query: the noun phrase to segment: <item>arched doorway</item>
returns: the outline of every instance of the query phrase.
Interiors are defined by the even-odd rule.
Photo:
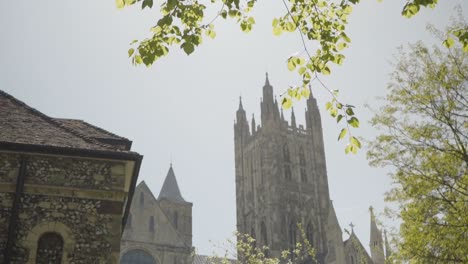
[[[152,256],[144,251],[143,250],[135,249],[136,250],[131,250],[125,253],[122,257],[120,263],[123,264],[156,264],[156,262]]]

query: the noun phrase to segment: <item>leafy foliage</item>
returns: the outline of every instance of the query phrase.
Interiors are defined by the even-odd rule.
[[[372,120],[372,124],[383,132],[371,143],[368,157],[372,166],[390,166],[395,169],[390,172],[396,186],[386,195],[387,201],[396,202],[399,207],[395,213],[403,222],[400,228],[400,240],[395,258],[407,263],[468,263],[467,249],[468,245],[468,162],[468,74],[467,53],[463,51],[462,43],[453,43],[450,49],[428,48],[420,42],[401,51],[399,61],[393,74],[385,104]]]
[[[297,86],[291,87],[282,95],[282,108],[291,108],[293,101],[309,97],[309,90],[307,86],[317,79],[320,85],[333,94],[320,80],[318,76],[331,74],[333,64],[341,65],[345,58],[343,50],[350,46],[351,40],[346,31],[346,26],[353,9],[361,0],[282,0],[286,9],[283,15],[273,19],[272,24],[272,30],[274,35],[278,36],[284,33],[298,32],[301,37],[304,49],[302,55],[292,56],[287,60],[287,69],[297,72],[302,81]],[[204,36],[213,39],[217,36],[214,23],[218,18],[235,20],[243,32],[250,32],[255,24],[255,18],[249,15],[258,0],[211,0],[211,5],[219,5],[220,9],[215,17],[207,22],[205,15],[206,5],[197,0],[163,0],[159,10],[161,15],[155,26],[151,28],[152,36],[140,41],[134,40],[128,54],[133,64],[150,66],[161,57],[167,56],[172,46],[178,46],[188,55],[192,54],[203,41]],[[359,121],[350,107],[343,108],[343,103],[339,102],[335,93],[329,103],[333,106],[327,108],[330,114],[339,123],[343,117],[347,120],[346,130],[359,127]],[[403,8],[402,15],[409,18],[418,13],[421,7],[434,7],[438,0],[409,0]],[[468,30],[465,26],[453,30],[443,43],[448,47],[453,46],[455,37],[464,45],[465,50],[468,51]],[[140,2],[142,9],[153,7],[153,0],[116,0],[117,8],[123,8]],[[361,145],[349,132],[349,141],[345,153],[356,153]],[[319,47],[312,54],[307,47],[307,41],[316,43]],[[338,136],[339,141],[344,137]]]
[[[236,233],[237,241],[235,244],[237,259],[240,263],[247,264],[275,264],[286,263],[290,264],[317,263],[315,256],[315,251],[314,249],[308,240],[302,225],[298,222],[299,239],[292,249],[282,251],[280,257],[273,257],[269,256],[269,248],[266,246],[259,247],[256,243],[256,239],[247,234]],[[209,259],[209,263],[216,264],[230,264],[232,263],[227,256],[221,257],[215,256]]]

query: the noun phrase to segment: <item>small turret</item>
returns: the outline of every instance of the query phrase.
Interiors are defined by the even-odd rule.
[[[172,163],[171,162],[169,170],[167,174],[164,182],[159,195],[158,200],[165,199],[172,201],[179,202],[185,202],[185,201],[180,192],[176,178],[172,167]]]
[[[236,139],[244,138],[240,141],[245,143],[249,135],[249,126],[247,121],[245,109],[244,111],[242,103],[242,99],[243,98],[239,97],[239,107],[237,111],[236,112],[236,122],[234,126],[235,128],[235,135]]]
[[[271,123],[271,121],[278,121],[279,119],[279,113],[278,104],[276,100],[274,100],[273,95],[273,88],[270,84],[268,77],[268,73],[266,73],[266,78],[265,83],[263,87],[263,99],[261,103],[261,118],[262,126],[263,126],[268,123]]]
[[[392,251],[389,243],[387,238],[387,234],[386,230],[384,230],[384,234],[385,250],[385,256],[386,260],[390,260],[389,259],[392,254]]]
[[[291,115],[291,125],[294,129],[295,128],[297,127],[295,114],[294,112],[294,108],[292,108]]]
[[[385,262],[384,251],[381,231],[378,228],[376,222],[375,216],[373,211],[373,207],[372,206],[369,208],[371,220],[370,229],[370,244],[371,256],[374,264],[384,264]]]
[[[254,114],[252,114],[252,119],[251,124],[252,136],[256,131],[256,124],[254,116]]]

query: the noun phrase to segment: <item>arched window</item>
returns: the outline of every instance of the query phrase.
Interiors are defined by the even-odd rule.
[[[308,179],[307,178],[306,167],[306,163],[304,151],[303,147],[301,146],[299,150],[299,156],[300,172],[301,182],[306,183],[307,183]]]
[[[174,212],[174,220],[173,218],[174,223],[173,223],[176,229],[178,228],[178,212]]]
[[[299,150],[299,162],[301,166],[305,166],[305,162],[306,164],[305,159],[304,150],[302,146],[301,146]]]
[[[306,229],[306,237],[310,244],[313,246],[313,230],[311,222],[309,222]]]
[[[150,232],[154,232],[155,228],[153,227],[155,227],[154,220],[154,216],[150,216],[149,225],[149,230]]]
[[[260,165],[259,169],[261,178],[261,182],[263,185],[264,181],[263,167],[264,161],[264,152],[262,151],[260,151]]]
[[[302,167],[300,168],[301,182],[306,183],[307,183],[307,178],[306,169]]]
[[[295,248],[297,241],[297,224],[295,220],[293,222],[292,220],[289,226],[289,241],[291,248]]]
[[[137,250],[133,250],[129,251],[122,256],[120,263],[123,264],[132,264],[136,263],[141,264],[156,264],[156,262],[152,256],[144,251],[136,249]]]
[[[285,145],[284,143],[283,148],[283,157],[285,162],[290,162],[290,154],[289,149],[286,143]]]
[[[62,262],[63,248],[64,242],[62,236],[54,232],[47,232],[40,236],[38,241],[36,257],[36,264],[59,264]]]
[[[260,233],[262,245],[266,246],[268,242],[267,239],[267,233],[266,226],[264,222],[262,222],[261,225]]]
[[[144,203],[144,195],[142,191],[140,194],[140,206],[143,207]]]

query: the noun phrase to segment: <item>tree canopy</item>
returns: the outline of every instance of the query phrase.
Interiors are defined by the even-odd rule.
[[[468,121],[468,58],[461,45],[455,44],[449,49],[436,47],[430,48],[419,42],[399,51],[399,60],[395,66],[384,105],[370,122],[382,132],[370,145],[368,157],[372,166],[389,166],[393,169],[390,174],[394,182],[393,188],[386,196],[386,200],[397,204],[398,208],[394,213],[402,222],[399,232],[398,251],[393,257],[411,263],[468,263]]]
[[[360,140],[350,134],[350,129],[359,127],[359,119],[355,116],[352,105],[341,102],[338,98],[338,90],[331,90],[319,80],[320,75],[329,75],[331,71],[331,64],[341,65],[346,60],[342,50],[348,47],[351,40],[346,31],[349,16],[360,0],[282,0],[284,7],[284,12],[272,20],[272,34],[277,35],[295,32],[299,32],[303,46],[303,50],[300,54],[287,58],[287,69],[297,72],[302,81],[295,86],[289,87],[286,92],[281,95],[281,106],[286,109],[292,107],[293,101],[309,97],[309,85],[315,80],[330,93],[331,99],[326,105],[327,111],[342,127],[338,136],[338,140],[348,137],[348,143],[345,149],[346,153],[356,153],[361,146]],[[155,24],[151,29],[151,35],[145,39],[132,41],[128,54],[133,64],[150,66],[160,58],[166,56],[174,46],[179,46],[188,55],[193,53],[206,37],[213,39],[216,38],[215,21],[219,19],[233,19],[239,24],[241,31],[250,32],[256,21],[251,12],[255,7],[257,0],[212,0],[207,3],[195,0],[163,0],[159,8],[160,15]],[[402,15],[409,18],[417,14],[422,7],[434,8],[439,0],[409,0],[402,8]],[[454,28],[446,37],[444,44],[448,47],[453,46],[456,38],[463,44],[465,51],[468,51],[468,31],[466,27]],[[142,9],[153,8],[154,0],[115,0],[118,8],[140,4]],[[220,8],[215,16],[210,18],[205,17],[207,7]],[[307,42],[317,43],[318,48],[312,51],[307,48]]]

